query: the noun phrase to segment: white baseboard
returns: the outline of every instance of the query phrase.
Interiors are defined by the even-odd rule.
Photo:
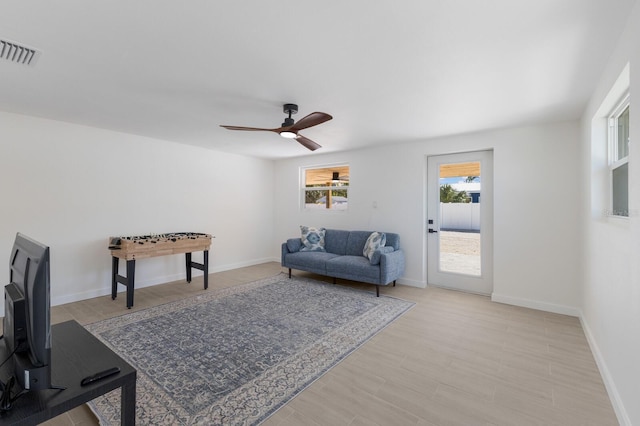
[[[631,426],[632,424],[620,396],[616,386],[600,350],[588,324],[581,312],[580,313],[579,318],[588,343],[602,377],[619,424],[623,426]]]
[[[213,267],[210,266],[209,273],[213,273],[222,272],[229,270],[236,269],[244,267],[252,266],[269,262],[280,262],[280,258],[273,258],[269,257],[267,258],[263,258],[229,264],[224,265],[220,265]]]
[[[111,285],[110,281],[107,287],[59,296],[51,298],[51,305],[55,306],[78,301],[85,300],[92,298],[105,296],[111,294]],[[135,284],[135,288],[137,289],[170,282],[185,279],[185,273],[168,275],[145,280],[136,279]],[[203,274],[202,272],[194,270],[191,276],[196,277]],[[125,286],[118,286],[118,293],[122,293],[126,291]]]
[[[399,284],[405,285],[418,288],[426,288],[426,284],[424,281],[420,280],[414,280],[406,278],[401,278],[396,281]]]
[[[67,294],[51,298],[51,305],[55,306],[108,295],[111,295],[111,282],[109,281],[108,285],[99,289],[95,289],[77,293]],[[182,273],[168,275],[145,280],[143,279],[136,279],[134,288],[138,289],[185,279],[185,275],[183,271]],[[280,261],[279,259],[269,258],[258,259],[213,267],[210,264],[209,273],[221,272],[260,264],[273,261]],[[193,277],[201,276],[203,272],[195,269],[191,272]],[[121,293],[125,291],[124,286],[118,286],[118,292]]]
[[[51,306],[55,306],[98,297],[109,295],[111,294],[111,287],[107,288],[104,288],[82,292],[64,295],[51,298]]]
[[[528,308],[554,313],[572,316],[576,317],[580,317],[580,312],[579,308],[561,305],[529,299],[519,298],[498,294],[494,292],[491,296],[491,301],[507,304]]]

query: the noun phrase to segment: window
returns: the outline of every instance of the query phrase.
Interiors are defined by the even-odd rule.
[[[630,104],[629,95],[627,94],[617,108],[615,108],[609,117],[609,149],[610,153],[609,168],[611,187],[611,215],[629,217],[628,189],[628,161],[630,137],[629,134],[629,118]]]
[[[330,210],[343,211],[348,209],[349,165],[326,166],[315,168],[309,168],[303,169],[303,187],[302,189],[305,209],[321,210]]]

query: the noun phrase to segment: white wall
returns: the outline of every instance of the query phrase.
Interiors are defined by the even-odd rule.
[[[273,162],[217,152],[191,146],[9,113],[0,113],[0,198],[1,202],[0,239],[0,275],[8,284],[10,251],[16,232],[22,232],[51,247],[52,304],[59,304],[110,293],[111,258],[107,246],[108,236],[190,231],[210,233],[215,236],[210,254],[210,272],[272,260]],[[137,261],[136,288],[184,278],[184,256],[177,255]],[[202,253],[194,254],[194,260],[202,261]]]
[[[551,125],[493,131],[341,153],[309,156],[278,161],[275,174],[277,188],[275,234],[280,241],[299,235],[299,224],[344,229],[377,230],[399,233],[407,261],[405,274],[399,282],[418,287],[426,287],[426,156],[431,155],[489,149],[494,149],[494,300],[576,315],[579,311],[579,289],[578,276],[579,254],[575,244],[579,239],[579,227],[575,219],[579,212],[578,169],[577,152],[580,128],[576,122]],[[321,211],[300,211],[299,167],[345,162],[350,164],[349,211],[335,214]]]
[[[640,169],[640,152],[637,148],[640,131],[639,101],[637,88],[640,84],[640,4],[636,3],[621,39],[615,48],[606,69],[582,119],[581,156],[582,171],[581,175],[582,191],[586,196],[581,209],[584,220],[582,232],[585,241],[583,254],[584,258],[582,317],[584,328],[606,384],[620,423],[624,425],[640,425],[640,405],[638,401],[640,390]],[[607,112],[599,109],[627,64],[631,65],[627,77],[631,90],[630,126],[631,142],[629,161],[629,197],[630,219],[618,219],[605,217],[604,210],[610,209],[608,187],[606,129],[601,115]]]

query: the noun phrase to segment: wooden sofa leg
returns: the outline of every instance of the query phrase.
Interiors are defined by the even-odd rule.
[[[333,283],[334,285],[337,284],[337,280],[336,277],[333,277]]]
[[[393,283],[393,287],[397,286],[396,285],[396,280],[394,280]]]
[[[291,278],[291,268],[288,269],[289,274],[289,278]]]
[[[380,286],[376,285],[376,297],[379,297],[379,287]]]

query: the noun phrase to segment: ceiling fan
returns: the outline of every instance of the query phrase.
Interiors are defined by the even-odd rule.
[[[332,119],[331,115],[321,112],[314,112],[302,118],[297,123],[290,117],[298,112],[298,105],[294,104],[283,104],[283,112],[289,115],[282,124],[281,127],[271,129],[223,125],[221,127],[231,130],[256,131],[269,131],[277,133],[286,138],[292,139],[296,139],[300,144],[313,151],[322,146],[300,134],[299,131],[308,128],[318,125]]]

